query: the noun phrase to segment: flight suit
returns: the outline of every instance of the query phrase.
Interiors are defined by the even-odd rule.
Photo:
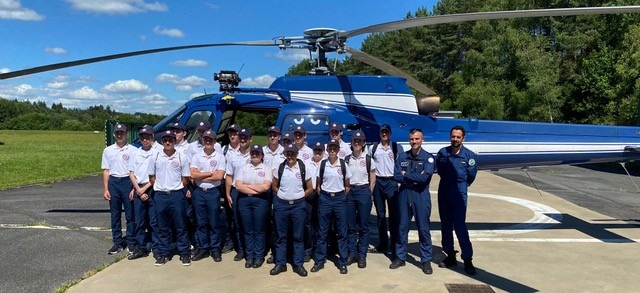
[[[466,224],[467,196],[467,188],[472,184],[476,177],[477,171],[477,164],[474,153],[462,145],[458,154],[452,154],[450,146],[441,149],[438,153],[436,161],[438,173],[441,178],[438,190],[438,203],[441,222],[442,238],[442,247],[444,252],[448,255],[454,252],[453,233],[454,229],[462,251],[461,255],[462,259],[471,259],[473,255],[473,251]]]
[[[415,216],[415,222],[417,226],[419,237],[420,257],[422,263],[431,261],[432,257],[432,244],[430,232],[430,224],[431,202],[429,189],[429,185],[435,166],[435,162],[433,156],[421,148],[419,152],[415,157],[410,150],[399,154],[394,167],[394,180],[400,184],[399,193],[396,199],[391,198],[397,211],[399,228],[398,230],[399,234],[395,244],[395,253],[397,258],[402,261],[406,261],[407,255],[408,234],[411,218]],[[402,171],[406,172],[403,177]]]

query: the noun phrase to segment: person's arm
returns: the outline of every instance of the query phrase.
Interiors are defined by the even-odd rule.
[[[416,169],[415,171],[411,170],[405,173],[405,180],[411,182],[420,184],[427,183],[433,173],[434,169],[434,158],[430,155],[425,155],[425,159],[422,163],[422,168]],[[419,162],[415,161],[412,163],[416,164]],[[431,159],[431,162],[428,161]]]
[[[312,181],[311,177],[309,180],[308,178],[305,182],[306,187],[304,191],[304,196],[306,197],[310,195],[313,191]]]
[[[103,172],[103,198],[108,201],[112,198],[111,197],[108,188],[108,182],[110,173],[109,169],[104,169]]]
[[[370,191],[373,195],[374,188],[376,183],[376,176],[375,169],[372,169],[369,173],[369,185]]]
[[[469,186],[475,181],[477,174],[477,160],[475,159],[475,155],[471,154],[468,159],[467,162],[467,185]]]

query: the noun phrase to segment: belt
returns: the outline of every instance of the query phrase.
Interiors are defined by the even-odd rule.
[[[378,179],[385,180],[389,180],[393,179],[393,176],[377,176]]]
[[[305,200],[305,198],[303,197],[298,199],[292,200],[287,200],[277,197],[276,198],[283,203],[290,204],[288,205],[293,205],[300,202]]]
[[[369,184],[362,184],[360,185],[351,185],[351,188],[369,188]]]
[[[328,195],[326,196],[334,197],[340,195],[344,195],[344,191],[335,192],[331,192],[321,191],[321,194]]]
[[[254,194],[248,194],[240,193],[239,191],[238,196],[241,197],[256,197],[265,198],[267,194],[268,193]]]
[[[182,192],[182,190],[173,190],[171,191],[155,191],[155,193],[169,195],[174,192]]]

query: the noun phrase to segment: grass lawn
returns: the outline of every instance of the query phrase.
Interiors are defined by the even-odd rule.
[[[75,178],[86,175],[100,172],[101,157],[105,141],[103,133],[67,131],[28,131],[0,130],[0,141],[5,144],[0,146],[0,190],[20,186],[38,183],[48,183],[65,179]]]
[[[101,172],[101,157],[105,144],[104,133],[68,131],[34,131],[0,130],[0,142],[4,143],[0,148],[0,190],[33,184],[47,183],[84,176]],[[267,140],[264,136],[255,136],[252,143],[265,144]]]

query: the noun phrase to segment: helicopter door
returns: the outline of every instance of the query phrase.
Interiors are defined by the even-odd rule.
[[[215,125],[215,115],[211,111],[207,110],[198,110],[191,112],[188,118],[184,124],[186,126],[188,133],[185,139],[189,142],[195,141],[195,140],[199,139],[196,129],[198,123],[202,121],[206,121],[210,123],[211,126]]]

